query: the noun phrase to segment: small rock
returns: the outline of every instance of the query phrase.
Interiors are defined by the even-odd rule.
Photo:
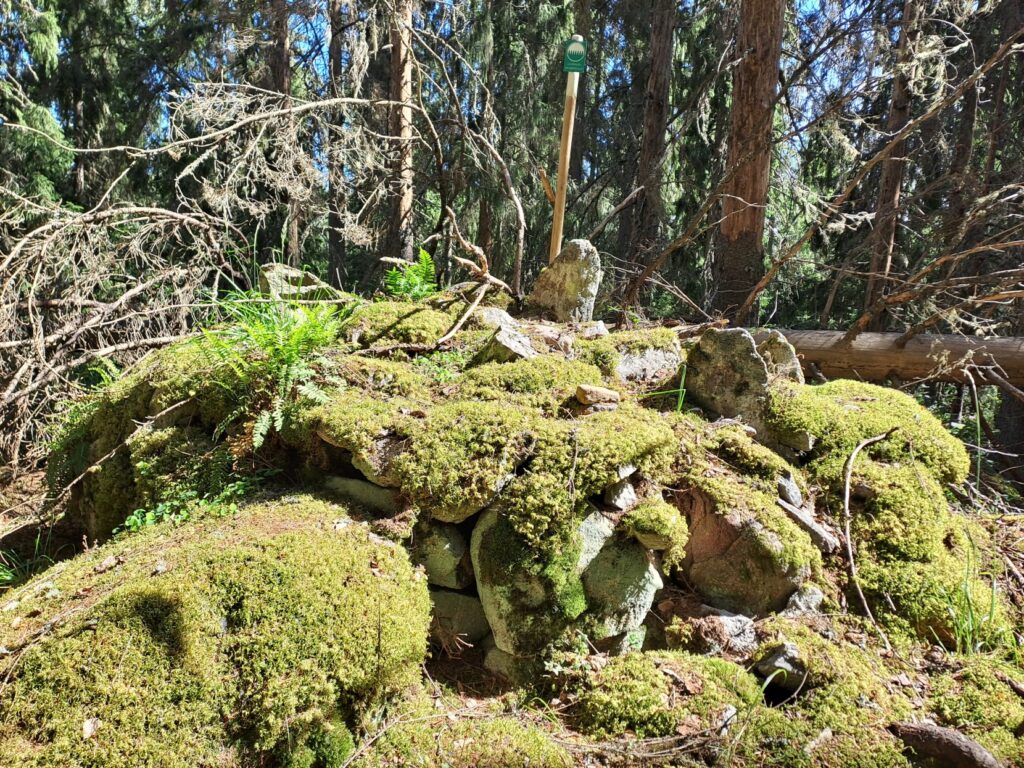
[[[500,328],[476,355],[472,364],[477,365],[490,362],[504,363],[536,357],[538,353],[533,347],[529,338],[525,335],[512,328]]]
[[[825,598],[824,593],[816,586],[812,584],[803,584],[789,599],[785,609],[780,615],[791,617],[799,617],[819,614]]]
[[[611,412],[618,409],[618,403],[598,403],[593,405],[585,406],[579,410],[579,415],[584,416],[604,412]]]
[[[718,722],[718,731],[719,735],[723,736],[727,734],[730,726],[736,718],[738,711],[736,707],[728,704],[719,717]]]
[[[327,490],[345,499],[370,512],[386,516],[396,515],[399,510],[399,506],[394,492],[365,480],[335,476],[327,476],[322,483]]]
[[[452,589],[462,589],[471,585],[474,580],[466,538],[455,525],[438,522],[433,522],[428,525],[420,524],[414,533],[413,561],[424,566],[429,584]]]
[[[792,505],[799,508],[803,506],[804,500],[800,489],[791,473],[787,472],[786,474],[780,476],[777,480],[777,489],[780,498]]]
[[[0,611],[7,612],[13,611],[17,609],[20,604],[18,600],[12,600],[3,605]]]
[[[101,563],[94,567],[94,573],[101,574],[106,572],[114,568],[124,562],[122,558],[112,555],[110,555],[101,562]]]
[[[603,501],[607,505],[621,511],[627,511],[636,506],[639,500],[636,490],[632,483],[627,479],[613,484],[607,487],[603,493]]]
[[[156,576],[165,573],[168,569],[166,562],[160,559],[155,565],[151,573],[152,576]]]
[[[757,672],[767,679],[771,679],[771,684],[791,692],[798,690],[803,684],[807,675],[806,665],[800,656],[799,648],[793,643],[785,642],[769,655],[756,663]]]
[[[603,403],[618,403],[620,400],[620,394],[615,390],[603,387],[584,384],[577,386],[575,395],[576,399],[582,404],[587,405],[593,405]]]
[[[807,532],[813,543],[825,554],[829,554],[838,550],[840,546],[838,535],[828,526],[817,521],[810,510],[803,508],[799,508],[779,497],[777,501],[778,506],[784,510],[789,518]]]
[[[101,722],[99,718],[93,717],[84,720],[82,728],[82,735],[83,739],[90,739],[95,735],[100,726]]]
[[[438,588],[430,593],[433,606],[433,623],[431,631],[434,639],[446,647],[458,641],[471,644],[476,644],[491,633],[480,600],[473,596]]]
[[[606,337],[610,332],[603,321],[599,320],[592,323],[587,324],[578,331],[580,337],[584,339],[589,340]]]
[[[572,322],[583,323],[591,321],[596,298],[603,274],[597,249],[587,240],[577,239],[568,242],[553,262],[541,272],[527,301],[528,306],[549,314],[558,322]]]
[[[516,320],[504,310],[496,307],[488,307],[479,307],[474,313],[471,321],[474,326],[482,328],[487,328],[496,330],[505,328],[516,330],[520,327],[518,321]]]
[[[653,347],[635,351],[626,349],[619,351],[619,362],[616,370],[619,377],[625,381],[650,382],[659,381],[678,370],[682,360],[680,349],[677,344],[674,348],[666,349]]]

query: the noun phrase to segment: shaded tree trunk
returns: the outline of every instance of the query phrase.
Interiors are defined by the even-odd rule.
[[[342,225],[342,211],[345,204],[345,197],[342,191],[344,169],[339,158],[331,156],[329,160],[328,177],[328,241],[327,280],[333,286],[341,288],[346,268],[346,243],[341,231]],[[330,97],[339,97],[342,93],[343,64],[342,59],[344,54],[343,37],[347,16],[345,0],[330,0],[328,9],[330,29],[329,56]],[[335,114],[331,122],[333,127],[340,130],[340,112]]]
[[[643,126],[635,185],[644,187],[644,191],[639,203],[630,210],[633,220],[629,257],[632,263],[645,263],[649,257],[647,253],[657,246],[659,229],[664,217],[664,208],[661,191],[662,169],[666,145],[666,133],[669,114],[669,94],[671,82],[674,33],[677,11],[676,0],[657,0],[651,14],[650,65],[645,89]]]
[[[712,307],[732,318],[764,272],[763,234],[772,154],[772,126],[786,7],[784,0],[742,0],[736,55],[741,59],[734,71],[726,173],[728,177],[723,188],[722,219],[717,238],[713,278]]]
[[[905,173],[906,141],[901,141],[895,146],[887,159],[883,161],[880,173],[879,188],[874,225],[870,240],[871,255],[868,280],[865,295],[865,309],[873,306],[882,295],[891,270],[901,191]],[[896,73],[893,81],[891,102],[886,124],[886,132],[890,137],[903,129],[909,120],[912,92],[910,69],[913,65],[914,46],[918,33],[918,18],[920,7],[917,0],[905,0],[896,60]],[[870,330],[880,330],[885,320],[880,313],[872,322]]]
[[[273,42],[269,63],[272,89],[283,95],[285,104],[289,106],[292,84],[291,61],[290,52],[289,7],[288,0],[273,0],[271,11],[271,29]],[[299,214],[297,206],[290,200],[285,200],[287,212],[286,229],[284,236],[287,262],[293,266],[300,265]],[[295,130],[294,120],[289,119],[289,133],[294,134]]]
[[[390,133],[397,145],[394,158],[392,190],[392,209],[389,223],[388,255],[410,261],[414,258],[413,224],[413,173],[412,108],[408,106],[392,106],[390,117]],[[413,0],[398,0],[391,26],[391,74],[390,97],[392,101],[409,103],[412,98],[412,31]]]

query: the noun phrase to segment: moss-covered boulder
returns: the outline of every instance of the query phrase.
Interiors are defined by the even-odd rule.
[[[436,702],[423,695],[413,698],[394,713],[386,728],[370,729],[377,736],[352,764],[354,768],[380,768],[384,766],[407,766],[411,768],[433,768],[440,765],[449,768],[567,768],[576,764],[569,752],[539,725],[522,718],[518,719],[493,707],[479,708],[467,713],[462,701],[450,699]]]
[[[593,677],[579,697],[576,710],[576,724],[583,732],[602,738],[615,737],[630,733],[638,737],[653,737],[708,730],[717,731],[729,725],[740,712],[755,706],[761,701],[760,688],[755,678],[741,667],[730,662],[677,652],[646,653],[629,653],[610,659]]]
[[[152,528],[64,562],[8,596],[0,643],[9,651],[0,662],[5,685],[0,693],[0,764],[44,767],[213,766],[249,764],[338,764],[339,755],[351,749],[351,730],[367,708],[398,694],[417,681],[426,646],[430,607],[425,580],[413,570],[403,549],[374,537],[365,526],[351,521],[342,508],[302,496],[245,507],[234,516],[193,522],[180,528]],[[321,762],[289,763],[305,754]]]

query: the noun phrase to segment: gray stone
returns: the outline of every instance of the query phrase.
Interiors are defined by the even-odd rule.
[[[413,553],[413,560],[425,568],[429,584],[452,589],[462,589],[471,585],[474,580],[467,542],[464,535],[455,525],[439,522],[418,525],[414,532]]]
[[[519,538],[497,504],[481,513],[470,539],[471,557],[478,593],[498,648],[517,657],[537,653],[563,632],[586,608],[584,590],[580,576],[598,555],[613,533],[615,525],[599,511],[593,510],[579,525],[580,551],[576,561],[555,572],[535,568],[534,552]]]
[[[636,506],[639,500],[636,490],[630,481],[626,479],[613,484],[607,487],[603,493],[603,500],[605,504],[621,511],[627,511]]]
[[[262,265],[259,277],[260,292],[265,296],[284,301],[323,300],[335,300],[349,298],[353,301],[358,301],[357,297],[343,293],[305,271],[280,263]]]
[[[613,655],[619,655],[642,650],[647,634],[647,626],[642,626],[634,630],[593,642],[595,648],[602,653]]]
[[[597,249],[587,240],[579,239],[569,241],[553,262],[541,272],[527,301],[528,305],[543,312],[551,314],[557,322],[591,322],[595,303],[603,274]]]
[[[575,396],[578,402],[585,405],[592,405],[600,403],[618,403],[620,400],[620,395],[618,391],[609,388],[585,384],[577,385]]]
[[[646,382],[660,381],[677,371],[682,361],[681,348],[677,343],[674,348],[658,348],[652,347],[638,350],[620,349],[617,370],[617,374],[621,379],[629,381]]]
[[[840,546],[840,541],[837,533],[828,525],[818,522],[814,517],[812,510],[805,507],[797,507],[781,498],[777,500],[778,506],[784,510],[789,518],[803,529],[810,537],[813,543],[825,554],[830,554],[838,550]]]
[[[580,337],[587,340],[602,338],[609,335],[610,332],[603,321],[599,320],[583,326],[578,332]]]
[[[769,374],[765,361],[758,353],[753,336],[743,328],[713,328],[704,332],[687,360],[686,386],[688,398],[707,410],[726,417],[742,417],[760,431],[761,418],[768,391]]]
[[[596,619],[601,631],[600,636],[607,637],[629,632],[641,627],[653,602],[656,592],[663,587],[662,579],[650,559],[645,548],[634,540],[613,538],[605,546],[582,575],[591,615]]]
[[[800,689],[807,677],[807,667],[800,655],[799,649],[794,643],[784,642],[775,650],[764,658],[757,662],[756,667],[757,672],[767,679],[771,679],[771,684],[792,692]]]
[[[395,492],[367,481],[359,479],[336,476],[327,476],[323,482],[324,487],[329,491],[366,510],[373,513],[386,516],[392,516],[398,512],[399,507]]]
[[[752,616],[763,616],[783,608],[790,595],[798,589],[811,574],[812,562],[798,562],[791,556],[806,551],[794,542],[784,540],[759,520],[757,508],[721,507],[709,496],[695,489],[677,496],[677,502],[688,520],[689,533],[683,565],[684,583],[695,589],[712,605],[737,613]],[[790,536],[803,536],[808,534],[794,527]]]
[[[520,326],[518,321],[516,320],[504,310],[496,307],[479,307],[474,313],[471,319],[471,326],[481,328],[487,328],[495,330],[502,329],[506,329],[518,330]]]
[[[543,672],[542,664],[537,659],[526,657],[518,657],[503,650],[494,643],[493,636],[489,636],[481,643],[484,650],[484,667],[491,673],[516,685],[523,685],[534,684]]]
[[[435,640],[448,647],[460,642],[475,645],[489,635],[490,631],[480,600],[473,596],[442,589],[437,589],[430,592],[433,608],[433,624],[431,630]]]
[[[805,617],[819,614],[825,597],[820,588],[812,584],[805,584],[789,598],[785,609],[780,615],[788,617]]]
[[[765,362],[771,379],[786,379],[803,384],[804,378],[799,358],[795,350],[782,333],[777,330],[757,330],[753,333],[758,353]]]
[[[787,472],[786,474],[780,476],[777,480],[777,489],[780,498],[792,505],[796,507],[802,507],[804,503],[803,496],[799,486],[791,473]]]
[[[733,658],[748,658],[757,648],[758,640],[754,621],[746,616],[686,600],[672,604],[675,609],[672,615],[682,619],[689,629],[685,650],[696,653]]]
[[[505,363],[535,357],[539,354],[533,347],[529,338],[525,335],[512,328],[499,328],[474,358],[473,363],[475,365],[491,362]]]
[[[598,510],[593,510],[583,521],[579,528],[581,547],[580,554],[577,561],[577,572],[582,573],[591,563],[614,533],[614,523]]]

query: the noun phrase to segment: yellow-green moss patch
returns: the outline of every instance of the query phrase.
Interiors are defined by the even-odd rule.
[[[42,575],[8,596],[16,605],[0,634],[0,643],[15,652],[0,661],[0,670],[9,681],[1,694],[0,763],[41,768],[75,765],[109,768],[156,764],[168,767],[282,761],[295,750],[338,750],[345,725],[354,723],[366,707],[401,692],[417,680],[425,649],[430,607],[426,588],[401,549],[375,539],[364,526],[346,521],[342,508],[298,496],[292,500],[251,506],[230,518],[203,521],[180,529],[153,529],[89,552]]]
[[[684,723],[694,730],[720,727],[722,716],[730,707],[739,710],[756,706],[760,700],[760,689],[755,679],[742,668],[730,662],[679,652],[645,653],[635,652],[611,659],[593,677],[589,687],[580,695],[577,707],[577,726],[584,732],[600,738],[617,737],[629,732],[641,738],[671,735]]]
[[[347,338],[363,347],[391,344],[433,344],[446,333],[458,317],[457,308],[447,312],[437,310],[424,303],[417,303],[393,301],[382,301],[360,305],[343,324],[342,333]]]

